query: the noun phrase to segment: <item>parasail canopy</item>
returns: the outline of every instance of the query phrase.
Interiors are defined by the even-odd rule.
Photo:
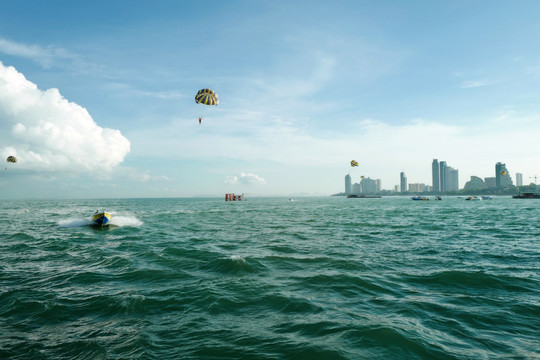
[[[206,105],[213,105],[217,106],[219,102],[219,98],[217,93],[210,89],[206,88],[198,91],[195,97],[195,101],[196,103],[200,103]]]
[[[14,156],[8,156],[6,160],[6,161],[11,163],[15,163],[17,162],[17,158]]]
[[[355,167],[359,166],[359,163],[357,161],[353,160],[351,160],[350,165],[351,163],[351,167]]]

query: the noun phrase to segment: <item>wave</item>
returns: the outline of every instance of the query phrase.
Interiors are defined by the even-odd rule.
[[[137,227],[142,226],[143,222],[135,217],[131,216],[113,216],[110,222],[111,225],[119,226],[122,227],[122,226]]]
[[[142,221],[133,216],[113,216],[109,224],[110,226],[119,227],[140,227],[143,223]],[[81,227],[90,226],[93,224],[89,218],[68,218],[57,222],[58,226],[62,228],[74,228]]]
[[[91,225],[91,223],[90,219],[72,218],[61,220],[56,223],[60,226],[58,227],[67,228],[71,228],[87,226]]]

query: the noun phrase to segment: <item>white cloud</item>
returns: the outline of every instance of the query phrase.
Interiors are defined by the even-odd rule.
[[[470,88],[481,87],[490,85],[489,82],[480,80],[475,80],[477,81],[463,81],[460,86],[462,88]]]
[[[78,56],[62,48],[52,46],[42,47],[35,45],[29,45],[18,43],[2,38],[0,38],[0,53],[27,58],[38,63],[44,67],[47,68],[52,66],[57,59],[69,59],[74,60],[78,58]]]
[[[19,158],[18,166],[29,169],[74,172],[96,172],[107,171],[120,164],[130,150],[130,143],[118,130],[99,127],[85,108],[67,100],[54,88],[42,91],[14,68],[4,66],[0,61],[0,139],[3,146],[0,150],[2,156],[15,155]]]
[[[250,185],[262,185],[266,183],[265,179],[260,176],[256,174],[251,173],[247,173],[241,172],[240,176],[227,176],[225,180],[225,183],[233,185],[239,184]]]
[[[236,176],[227,176],[224,182],[228,184],[234,185],[238,184],[238,177]]]

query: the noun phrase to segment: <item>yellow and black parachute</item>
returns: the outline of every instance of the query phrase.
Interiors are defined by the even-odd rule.
[[[351,163],[351,167],[358,167],[359,165],[359,163],[357,161],[353,160],[351,160],[350,165]]]
[[[8,156],[6,160],[8,162],[13,163],[17,163],[17,158],[14,156]]]
[[[219,98],[217,93],[210,89],[206,88],[198,91],[195,97],[195,102],[198,103],[206,105],[213,105],[217,106],[219,103]]]

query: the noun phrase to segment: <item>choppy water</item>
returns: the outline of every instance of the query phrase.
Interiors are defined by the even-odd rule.
[[[220,199],[146,199],[30,201],[1,201],[0,211],[0,358],[15,359],[509,359],[539,359],[540,351],[540,201],[499,197],[489,201],[471,202],[456,198],[419,202],[404,198],[358,199],[330,198],[251,198],[246,202],[227,203]],[[112,225],[103,229],[88,227],[88,217],[98,208],[113,213]]]

